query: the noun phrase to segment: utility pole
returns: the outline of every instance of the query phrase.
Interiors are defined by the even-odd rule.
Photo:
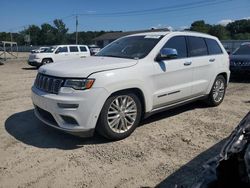
[[[76,44],[78,44],[78,15],[76,13]]]
[[[10,37],[12,43],[13,41],[12,29],[10,32]]]
[[[10,30],[10,35],[11,43],[12,41],[13,43],[13,39],[12,30]],[[11,53],[13,51],[12,47],[12,43],[11,44]]]

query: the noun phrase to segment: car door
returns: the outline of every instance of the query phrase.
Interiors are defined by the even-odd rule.
[[[69,54],[71,59],[76,59],[80,58],[80,52],[78,46],[77,45],[75,46],[69,46]]]
[[[90,52],[86,46],[79,46],[80,52],[79,56],[81,57],[79,58],[84,58],[90,56]]]
[[[56,62],[59,61],[63,61],[69,59],[70,57],[69,58],[68,47],[66,46],[59,46],[55,51],[54,58],[52,59]]]
[[[193,71],[192,64],[190,60],[187,56],[187,47],[186,40],[185,36],[174,36],[167,41],[163,48],[171,48],[176,49],[178,54],[177,57],[178,58],[165,60],[160,62],[154,63],[155,69],[155,73],[153,78],[155,93],[153,94],[153,98],[154,108],[157,108],[168,105],[188,99],[191,95],[192,82],[193,76]]]
[[[207,45],[205,39],[201,37],[192,36],[188,36],[187,38],[188,46],[188,54],[192,62],[192,66],[194,70],[193,75],[193,81],[192,94],[194,97],[197,96],[204,95],[207,91],[209,85],[213,76],[214,65],[218,59],[213,56],[209,56],[208,51]]]

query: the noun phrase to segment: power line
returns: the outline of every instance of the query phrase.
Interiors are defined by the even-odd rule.
[[[187,3],[169,6],[162,7],[151,9],[142,10],[128,11],[122,12],[104,13],[90,13],[92,14],[86,13],[81,13],[77,15],[82,16],[100,16],[104,17],[119,16],[129,16],[142,15],[153,14],[166,13],[170,11],[177,11],[185,9],[196,8],[208,6],[212,5],[216,5],[228,2],[234,0],[226,0],[218,1],[214,0],[210,1],[206,1],[202,0],[204,1],[198,1],[190,3]]]
[[[200,1],[197,1],[189,3],[185,3],[176,5],[160,7],[156,8],[140,10],[136,10],[119,12],[115,12],[97,13],[86,13],[72,14],[58,19],[65,20],[69,18],[73,18],[77,16],[77,24],[76,24],[78,27],[78,16],[84,16],[93,17],[97,16],[106,17],[112,17],[116,18],[117,17],[136,16],[141,16],[151,14],[159,14],[171,12],[177,12],[183,10],[190,9],[199,8],[207,6],[216,5],[229,2],[234,0],[220,0],[222,1],[215,0],[209,1],[204,0]],[[33,24],[28,24],[23,26],[15,27],[8,30],[12,30],[27,27]],[[54,20],[50,20],[46,22],[43,23],[53,23]]]

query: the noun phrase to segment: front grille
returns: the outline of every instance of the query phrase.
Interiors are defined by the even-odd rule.
[[[64,80],[63,79],[50,76],[44,75],[39,73],[37,76],[34,84],[37,89],[44,91],[49,93],[58,94],[59,91],[62,86]]]
[[[250,61],[232,61],[232,64],[236,66],[250,66]]]

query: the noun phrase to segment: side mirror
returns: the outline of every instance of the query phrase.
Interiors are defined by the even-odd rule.
[[[161,49],[160,53],[157,55],[156,60],[156,61],[160,61],[169,59],[173,59],[177,58],[178,54],[176,49],[170,48],[164,48],[162,49]]]

